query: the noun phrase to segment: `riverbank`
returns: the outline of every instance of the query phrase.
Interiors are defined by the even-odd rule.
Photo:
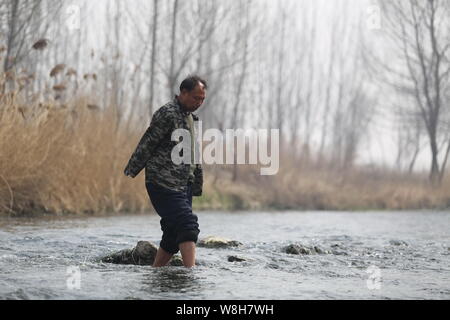
[[[94,215],[99,216],[132,213],[143,213],[152,210],[144,184],[144,171],[135,179],[123,176],[123,170],[145,128],[134,128],[126,126],[117,126],[117,117],[113,110],[99,111],[90,107],[88,99],[78,99],[71,106],[41,105],[26,108],[13,101],[3,101],[0,116],[0,214],[4,216],[39,215]],[[203,197],[193,199],[195,210],[374,210],[407,210],[430,209],[444,210],[450,208],[450,178],[445,176],[439,188],[429,186],[426,174],[407,174],[384,168],[363,168],[354,166],[345,170],[333,167],[332,162],[302,159],[294,159],[286,154],[281,154],[279,173],[273,176],[261,176],[259,167],[246,165],[238,166],[233,179],[233,166],[228,165],[204,166],[205,183]]]
[[[287,159],[285,165],[280,166],[280,173],[276,176],[270,177],[258,176],[257,171],[249,168],[242,168],[239,172],[239,179],[233,183],[228,177],[231,170],[224,169],[216,176],[211,172],[212,177],[207,179],[205,196],[195,200],[194,204],[197,208],[206,209],[251,210],[307,210],[348,211],[387,210],[445,210],[450,208],[450,184],[447,178],[440,187],[431,187],[428,183],[426,175],[402,175],[388,170],[362,169],[355,168],[347,172],[339,172],[329,169],[317,168],[312,165],[295,167]]]
[[[447,183],[438,189],[432,189],[425,183],[413,183],[409,181],[393,181],[392,177],[378,180],[374,179],[370,180],[367,172],[358,177],[353,172],[353,177],[347,180],[330,172],[327,179],[312,171],[288,178],[284,177],[283,170],[280,170],[280,177],[264,177],[254,178],[260,182],[251,181],[246,175],[252,175],[250,168],[242,168],[238,179],[235,183],[226,177],[231,175],[230,170],[223,169],[218,172],[206,167],[205,176],[204,192],[202,197],[193,197],[193,210],[198,211],[216,210],[223,211],[289,211],[293,210],[310,211],[359,211],[446,210],[450,208],[450,198],[447,193],[449,189]],[[132,214],[144,214],[153,210],[144,186],[143,172],[138,178],[124,181],[123,185],[136,192],[129,196],[128,205],[119,193],[115,201],[111,198],[105,197],[99,200],[97,207],[89,207],[89,199],[94,202],[94,198],[90,197],[80,202],[84,206],[75,207],[76,199],[66,198],[65,203],[72,203],[71,207],[66,207],[62,204],[58,207],[53,201],[54,207],[50,208],[45,202],[40,203],[35,199],[30,198],[23,202],[14,204],[13,211],[20,207],[20,211],[9,213],[3,210],[2,215],[18,216],[110,216]],[[79,189],[73,189],[74,196],[83,191]],[[57,199],[58,195],[56,191],[52,199]],[[356,183],[359,178],[364,183]]]

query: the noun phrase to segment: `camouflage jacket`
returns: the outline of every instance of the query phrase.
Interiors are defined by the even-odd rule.
[[[187,119],[189,112],[184,112],[176,97],[172,101],[166,104],[156,111],[153,116],[150,125],[139,142],[124,171],[125,175],[129,175],[135,177],[145,166],[145,179],[146,183],[151,182],[175,191],[185,192],[190,178],[190,164],[176,164],[172,161],[171,156],[172,149],[179,143],[171,140],[172,132],[177,129],[184,129],[189,130]],[[192,188],[194,197],[202,195],[203,177],[203,172],[200,164],[195,164],[194,176]],[[199,121],[198,117],[192,114],[194,121]]]

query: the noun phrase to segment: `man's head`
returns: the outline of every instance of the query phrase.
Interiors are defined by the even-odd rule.
[[[197,110],[201,106],[204,101],[206,97],[207,84],[205,80],[197,76],[191,76],[182,81],[180,88],[180,93],[178,97],[179,102],[184,106],[188,112],[193,112]]]

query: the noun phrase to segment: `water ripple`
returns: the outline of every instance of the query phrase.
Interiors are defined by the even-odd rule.
[[[412,213],[399,215],[380,213],[347,214],[343,213],[285,213],[276,216],[269,213],[233,215],[213,213],[202,213],[200,218],[201,228],[209,233],[218,230],[222,236],[242,242],[243,247],[217,250],[197,248],[198,266],[192,270],[179,267],[154,269],[149,266],[117,265],[101,263],[98,258],[119,250],[133,247],[138,240],[149,240],[158,244],[161,234],[158,217],[147,216],[104,218],[39,222],[28,221],[26,225],[1,223],[0,271],[3,276],[0,283],[0,299],[187,299],[291,299],[302,298],[337,299],[341,298],[386,299],[413,298],[450,299],[449,279],[450,249],[445,230],[449,224],[448,215],[430,213],[430,216]],[[68,290],[67,285],[69,267],[80,271],[81,285],[80,290]],[[379,270],[383,285],[379,291],[368,290],[367,283],[372,269]],[[295,244],[310,248],[309,254],[287,254],[285,248]],[[431,230],[430,223],[421,228],[431,215],[436,222]],[[229,262],[230,255],[245,259],[241,262]]]

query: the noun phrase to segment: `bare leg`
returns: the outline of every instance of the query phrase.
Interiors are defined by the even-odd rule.
[[[153,267],[161,267],[166,266],[169,262],[173,255],[167,252],[163,249],[160,247],[157,252],[154,262]]]
[[[190,241],[192,242],[184,242],[179,244],[179,248],[182,256],[183,264],[186,268],[190,268],[195,266],[195,251],[196,247],[195,246],[195,242]]]

